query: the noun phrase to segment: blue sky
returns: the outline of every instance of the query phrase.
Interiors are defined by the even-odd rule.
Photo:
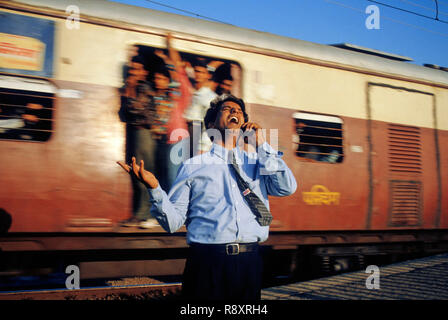
[[[377,4],[364,0],[227,0],[223,1],[199,0],[157,0],[153,1],[145,0],[117,0],[115,1],[183,15],[195,16],[162,6],[156,3],[163,4],[229,23],[237,26],[323,44],[348,43],[409,57],[417,64],[429,63],[448,67],[448,0],[437,0],[439,7],[439,19],[447,21],[446,23],[425,18]],[[435,0],[377,0],[380,2],[420,14],[432,17],[436,16]],[[368,5],[376,5],[379,9],[380,29],[366,29],[366,19],[371,15],[365,12]]]

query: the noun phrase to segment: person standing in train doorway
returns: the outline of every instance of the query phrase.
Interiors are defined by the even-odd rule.
[[[268,196],[288,196],[295,192],[297,184],[292,172],[281,158],[282,154],[276,151],[265,141],[261,125],[248,121],[244,101],[228,93],[214,98],[204,119],[213,143],[210,151],[184,161],[173,186],[168,195],[161,187],[155,175],[145,169],[143,161],[133,158],[131,164],[117,163],[125,170],[139,179],[148,189],[153,206],[151,212],[167,232],[174,232],[186,223],[189,252],[184,272],[182,290],[186,299],[203,300],[225,300],[229,299],[256,300],[261,299],[261,284],[262,262],[259,243],[267,240],[272,216],[269,210]],[[257,152],[246,152],[241,142],[250,133],[254,134],[252,141]]]
[[[156,152],[156,161],[157,173],[160,177],[159,181],[161,186],[165,190],[170,190],[182,161],[189,158],[188,148],[189,138],[187,124],[183,116],[185,109],[190,105],[193,92],[193,88],[189,80],[186,72],[179,52],[172,47],[172,35],[168,34],[166,38],[166,43],[169,55],[167,56],[160,50],[156,50],[155,54],[161,58],[165,63],[162,67],[155,69],[153,73],[154,95],[154,115],[150,130],[157,145]]]
[[[130,162],[130,154],[139,157],[147,162],[148,169],[156,173],[161,177],[160,182],[165,190],[169,190],[174,180],[182,159],[187,159],[189,154],[180,154],[175,161],[171,161],[170,154],[174,147],[180,144],[188,143],[188,133],[186,123],[182,116],[191,99],[192,89],[178,53],[171,45],[172,36],[168,33],[166,40],[169,57],[164,55],[160,49],[157,54],[164,60],[164,64],[153,68],[151,73],[152,87],[145,80],[148,75],[145,65],[140,56],[135,56],[128,72],[132,80],[132,74],[137,73],[138,86],[134,93],[133,87],[128,84],[133,82],[128,79],[124,97],[127,127],[127,161]],[[146,229],[159,226],[158,222],[150,214],[150,206],[149,197],[146,189],[133,175],[132,179],[133,187],[133,216],[120,225],[127,227],[138,227]],[[180,147],[181,152],[186,148]],[[134,118],[140,120],[135,122]]]
[[[130,62],[126,65],[124,85],[120,90],[121,98],[121,107],[119,111],[119,116],[122,121],[126,123],[126,161],[131,161],[132,154],[144,160],[150,170],[154,170],[154,143],[149,129],[153,120],[153,111],[154,107],[153,92],[151,84],[147,81],[148,69],[146,64],[137,51],[130,58]],[[121,226],[128,227],[137,227],[141,224],[151,219],[149,198],[146,189],[135,177],[131,177],[133,193],[132,206],[132,216],[128,219],[120,222]]]
[[[193,94],[191,104],[185,111],[184,116],[187,121],[190,138],[190,153],[191,157],[209,150],[211,143],[207,136],[202,134],[205,130],[205,126],[203,122],[204,117],[210,105],[210,101],[218,95],[210,88],[212,75],[210,74],[209,67],[204,59],[200,58],[197,58],[194,64],[195,84],[195,91]]]

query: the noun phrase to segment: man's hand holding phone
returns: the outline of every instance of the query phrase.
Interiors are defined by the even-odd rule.
[[[264,135],[264,131],[260,125],[254,122],[246,122],[241,127],[241,129],[244,133],[245,132],[252,130],[255,132],[256,136],[256,147],[258,147],[260,146],[266,141]]]

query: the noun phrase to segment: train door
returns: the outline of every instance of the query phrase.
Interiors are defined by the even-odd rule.
[[[436,132],[435,105],[433,95],[429,93],[381,84],[368,83],[368,135],[370,142],[369,168],[370,180],[369,202],[366,227],[372,229],[395,228],[424,228],[433,227],[440,210],[440,183],[437,156],[438,152]]]

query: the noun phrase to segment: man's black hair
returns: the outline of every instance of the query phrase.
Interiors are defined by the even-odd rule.
[[[225,102],[230,101],[237,103],[240,106],[244,116],[244,121],[248,123],[248,116],[245,109],[245,105],[243,100],[236,97],[234,95],[225,93],[217,97],[210,102],[210,108],[208,109],[206,114],[204,118],[204,123],[207,129],[209,128],[209,123],[214,123],[219,112],[220,111],[221,107]]]
[[[225,63],[225,64],[220,65],[215,71],[213,74],[212,80],[217,83],[223,83],[224,80],[229,80],[233,81],[233,78],[231,74],[230,65]]]
[[[155,69],[152,75],[152,79],[154,79],[156,73],[158,73],[163,75],[170,79],[171,79],[169,70],[165,67],[160,67]]]
[[[134,62],[139,63],[143,65],[144,69],[148,71],[148,70],[145,60],[139,55],[135,55],[137,56],[132,57],[131,61]]]
[[[196,58],[198,59],[195,59],[193,63],[193,67],[202,67],[207,69],[208,72],[207,65],[207,63],[205,59],[201,58]]]

